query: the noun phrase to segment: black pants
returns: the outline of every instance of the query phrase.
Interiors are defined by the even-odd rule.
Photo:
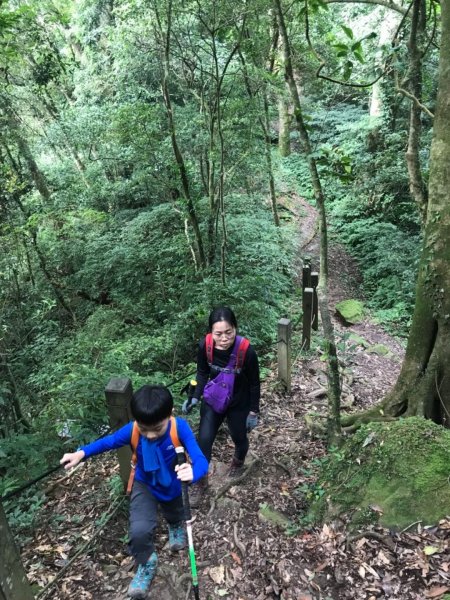
[[[249,412],[249,408],[235,407],[230,407],[225,414],[217,414],[207,403],[203,401],[201,409],[201,417],[198,436],[198,444],[209,463],[211,459],[212,447],[218,431],[222,423],[226,418],[230,434],[235,445],[235,458],[239,460],[244,460],[248,451],[249,445],[246,427],[246,422]]]
[[[145,485],[138,481],[134,481],[130,501],[130,509],[129,548],[137,564],[145,564],[154,550],[153,536],[157,525],[157,518],[158,506],[160,507],[164,518],[170,524],[178,524],[183,520],[184,514],[182,500],[182,495],[168,502],[163,502],[156,499]]]

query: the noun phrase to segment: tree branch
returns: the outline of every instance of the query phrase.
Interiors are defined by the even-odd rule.
[[[397,85],[396,84],[395,90],[413,101],[416,105],[419,108],[427,114],[433,119],[434,119],[434,114],[424,105],[412,94],[403,88],[402,88]]]
[[[342,3],[346,4],[351,3],[359,3],[377,5],[385,7],[393,10],[403,15],[407,15],[407,9],[404,8],[388,0],[323,0],[325,4],[336,3]]]

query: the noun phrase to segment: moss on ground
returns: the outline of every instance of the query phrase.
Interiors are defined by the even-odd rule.
[[[330,453],[321,466],[318,483],[326,492],[311,507],[311,517],[327,520],[338,514],[346,513],[351,515],[354,524],[377,519],[382,525],[393,528],[402,528],[420,519],[424,525],[435,523],[450,513],[450,431],[422,418],[414,417],[387,423],[372,423],[364,426],[345,442],[344,446],[338,450]]]

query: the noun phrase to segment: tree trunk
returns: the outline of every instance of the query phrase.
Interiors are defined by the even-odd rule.
[[[383,14],[383,18],[380,24],[378,43],[378,48],[381,50],[386,45],[392,42],[393,38],[402,18],[400,14],[391,10],[386,10]],[[383,113],[383,109],[382,86],[384,78],[382,78],[375,82],[372,87],[369,114],[372,117],[381,117]]]
[[[275,183],[273,171],[271,150],[270,129],[269,104],[267,97],[267,92],[265,89],[263,98],[264,108],[264,118],[263,129],[265,141],[265,151],[266,163],[268,171],[269,185],[272,212],[275,226],[279,227],[280,223],[277,205],[277,200],[275,188]]]
[[[0,107],[5,111],[10,132],[18,147],[21,155],[22,155],[27,165],[36,188],[45,200],[49,200],[51,195],[45,176],[40,170],[35,160],[28,144],[21,132],[19,123],[9,100],[5,95],[0,98]]]
[[[290,116],[288,110],[289,105],[287,101],[284,97],[280,97],[278,102],[279,122],[279,134],[278,147],[280,156],[285,157],[289,156],[291,152],[290,141]]]
[[[272,154],[270,132],[270,122],[269,105],[267,89],[264,87],[261,93],[263,104],[263,115],[259,116],[258,120],[260,124],[264,140],[264,149],[269,181],[269,188],[271,207],[275,226],[279,227],[280,223],[278,211],[272,160]],[[243,69],[244,80],[249,97],[254,100],[256,94],[252,88],[248,74],[245,60],[243,55],[240,51],[239,54]],[[272,72],[273,67],[272,60],[268,60],[268,71]],[[278,40],[278,32],[275,39]],[[274,49],[272,46],[271,54]]]
[[[162,78],[161,85],[164,103],[166,110],[171,141],[174,154],[180,177],[182,195],[186,204],[188,219],[194,233],[195,245],[196,266],[201,270],[206,267],[206,259],[201,232],[193,200],[191,195],[188,174],[185,163],[184,158],[179,146],[176,131],[171,98],[169,87],[169,76],[172,17],[172,2],[169,0],[167,8],[167,26],[165,32],[164,30],[157,3],[153,3],[156,19],[158,25],[160,41],[163,45],[162,54]]]
[[[33,600],[34,595],[28,581],[21,561],[19,552],[9,528],[6,516],[2,505],[0,503],[0,600]]]
[[[439,86],[430,161],[429,197],[426,215],[425,233],[416,291],[416,303],[404,361],[396,384],[381,404],[362,414],[349,415],[342,424],[349,425],[370,419],[372,415],[399,416],[423,416],[450,427],[450,363],[448,359],[448,350],[450,346],[450,271],[448,266],[450,262],[450,200],[448,192],[450,188],[450,73],[450,1],[442,3],[442,32],[439,69]]]
[[[422,127],[421,119],[422,111],[418,103],[422,102],[422,57],[421,42],[424,38],[426,18],[426,8],[424,0],[415,0],[413,6],[410,37],[408,42],[409,60],[409,92],[413,98],[410,103],[410,113],[408,139],[408,145],[406,153],[406,159],[409,177],[410,192],[417,205],[424,224],[426,219],[427,204],[428,198],[423,180],[420,159],[420,139]]]
[[[320,267],[318,291],[318,300],[322,321],[324,337],[326,341],[328,358],[327,365],[329,407],[328,416],[328,439],[331,444],[336,443],[340,435],[340,398],[341,390],[334,332],[328,306],[328,252],[327,229],[325,206],[325,200],[319,176],[316,162],[314,158],[308,132],[303,119],[299,94],[294,76],[291,58],[292,54],[280,0],[274,0],[274,7],[277,18],[282,43],[285,73],[285,79],[290,92],[294,109],[294,115],[302,146],[307,158],[316,202],[319,214],[320,234]]]

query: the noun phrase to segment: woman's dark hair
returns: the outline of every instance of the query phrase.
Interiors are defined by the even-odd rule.
[[[167,387],[160,385],[144,385],[133,394],[130,405],[131,412],[134,419],[139,423],[146,425],[155,425],[167,418],[171,416],[173,407],[173,398],[171,393]]]
[[[237,329],[237,321],[234,312],[228,307],[218,307],[211,312],[209,316],[209,331],[211,332],[214,324],[221,321],[226,321],[236,329]]]

